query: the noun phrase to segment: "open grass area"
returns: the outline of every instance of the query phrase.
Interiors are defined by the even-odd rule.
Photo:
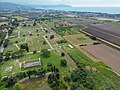
[[[93,42],[96,42],[87,36],[81,33],[78,34],[73,35],[69,35],[65,36],[66,41],[67,40],[71,43],[75,45],[88,44],[93,44]]]
[[[85,40],[87,40],[85,38],[81,37],[79,38],[75,38],[80,41]]]
[[[11,14],[3,14],[3,16],[7,17],[14,18],[18,20],[26,20],[28,18],[24,18],[24,17]]]
[[[45,58],[41,56],[41,53],[32,54],[28,55],[25,55],[21,57],[18,59],[14,59],[7,61],[6,61],[1,65],[1,69],[2,73],[1,71],[1,76],[10,76],[11,74],[20,72],[32,69],[42,68],[41,67],[45,69],[47,69],[47,64],[50,63],[53,65],[54,65],[59,69],[61,73],[69,72],[69,66],[65,67],[61,67],[60,62],[61,58],[55,53],[57,52],[51,51],[50,57],[49,58]],[[20,67],[19,62],[28,61],[36,59],[37,59],[40,58],[41,60],[41,66],[33,67],[34,68],[20,69]],[[5,72],[6,68],[10,66],[13,66],[13,69],[9,72]]]
[[[14,30],[13,32],[9,37],[9,42],[8,47],[4,49],[4,54],[9,51],[16,52],[18,49],[15,44],[15,41],[18,41],[17,45],[18,45],[19,48],[20,46],[20,45],[24,43],[28,43],[29,51],[36,51],[34,50],[39,51],[42,49],[50,49],[49,45],[47,44],[43,45],[43,41],[46,40],[42,37],[44,36],[44,32],[40,29],[40,26],[36,25],[37,26],[33,26],[22,28],[18,30]],[[20,33],[19,37],[18,34],[18,33]],[[29,35],[29,33],[31,34],[33,35]]]
[[[57,27],[53,29],[55,30],[54,31],[62,36],[69,35],[67,34],[71,35],[78,34],[78,31],[77,33],[75,28],[73,31],[73,27]]]
[[[30,80],[26,83],[22,84],[22,90],[51,90],[50,86],[47,84],[49,83],[47,83],[45,78],[38,78],[37,80],[33,79],[34,80]]]
[[[15,73],[18,72],[20,72],[21,71],[19,65],[19,63],[15,60],[9,60],[11,61],[6,61],[1,64],[1,70],[0,68],[1,76],[10,76]],[[12,70],[9,72],[7,72],[5,71],[7,67],[10,67],[8,66],[13,66]]]
[[[98,90],[102,87],[104,86],[105,87],[109,86],[107,87],[111,88],[115,88],[112,90],[119,90],[120,88],[119,83],[120,85],[120,77],[111,70],[110,69],[108,66],[101,62],[95,62],[97,63],[94,62],[79,51],[75,48],[73,49],[71,49],[67,47],[65,47],[65,49],[69,54],[76,62],[83,63],[83,64],[91,66],[97,69],[97,72],[94,72],[94,73],[96,77],[95,83],[98,88]]]

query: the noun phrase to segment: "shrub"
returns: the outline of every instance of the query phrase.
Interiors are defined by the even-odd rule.
[[[43,41],[43,45],[47,44],[47,42],[45,41]]]
[[[54,35],[52,35],[51,34],[50,39],[53,39],[54,37]]]
[[[42,56],[46,58],[50,57],[50,53],[47,49],[43,49],[42,51],[41,49],[42,55]]]
[[[67,66],[67,62],[68,61],[64,60],[59,61],[61,62],[61,66]]]
[[[36,54],[38,52],[35,50],[34,49],[33,54]]]
[[[65,55],[64,51],[63,53],[62,51],[61,56],[64,57]]]

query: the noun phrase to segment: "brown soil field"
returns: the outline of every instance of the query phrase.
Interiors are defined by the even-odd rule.
[[[71,22],[78,24],[84,24],[87,28],[83,30],[93,35],[103,39],[119,46],[120,46],[120,41],[119,43],[120,39],[120,26],[117,26],[109,24],[94,24],[95,21],[87,19],[75,18],[77,19],[73,18],[70,18],[66,19],[66,21]]]
[[[0,25],[4,24],[8,24],[8,22],[0,22]]]
[[[107,46],[108,45],[101,44],[100,45],[96,45],[84,46],[83,49],[87,50],[89,52],[99,59],[100,60],[106,64],[111,68],[116,71],[116,72],[120,74],[120,51],[118,51],[112,48]]]
[[[120,46],[120,42],[117,41],[120,41],[120,34],[117,35],[117,33],[110,32],[103,29],[99,29],[94,27],[95,28],[91,27],[89,27],[83,30],[95,36],[103,39],[119,46]]]

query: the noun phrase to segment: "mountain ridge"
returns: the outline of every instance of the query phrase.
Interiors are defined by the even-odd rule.
[[[27,6],[19,4],[8,2],[0,2],[0,10],[17,10],[15,11],[20,10],[30,10],[34,9],[34,8]]]

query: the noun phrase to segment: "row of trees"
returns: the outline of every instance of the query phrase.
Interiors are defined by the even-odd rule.
[[[96,90],[95,81],[95,77],[96,77],[94,73],[93,72],[93,71],[86,69],[86,65],[85,64],[80,62],[80,60],[76,60],[78,59],[72,57],[70,53],[69,56],[73,59],[77,66],[77,68],[71,72],[71,75],[67,77],[64,77],[64,80],[70,82],[74,83],[72,84],[71,85],[71,90],[82,90],[86,88],[90,90]]]
[[[34,70],[30,70],[25,72],[21,72],[16,74],[14,74],[10,77],[4,77],[0,82],[0,86],[5,86],[3,87],[7,88],[14,85],[17,81],[27,77],[31,78],[31,76],[35,76],[42,77],[45,75],[46,71],[43,69],[38,69],[36,70],[35,68]]]
[[[48,75],[48,83],[53,90],[67,90],[67,86],[60,80],[60,77],[59,70],[55,71],[57,70],[53,71],[52,72],[52,73]]]

